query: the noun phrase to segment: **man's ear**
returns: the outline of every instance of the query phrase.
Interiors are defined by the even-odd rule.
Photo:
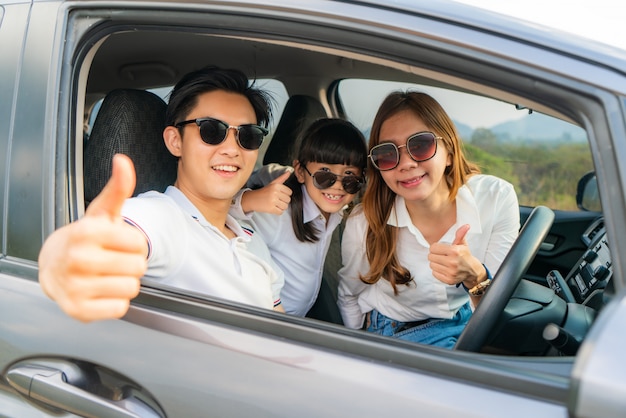
[[[292,164],[293,168],[294,168],[294,172],[299,183],[304,184],[305,180],[304,172],[304,168],[303,167],[298,160],[294,160]]]
[[[179,158],[182,154],[182,138],[180,132],[177,127],[171,126],[167,126],[164,130],[163,134],[163,138],[166,146],[172,155]]]

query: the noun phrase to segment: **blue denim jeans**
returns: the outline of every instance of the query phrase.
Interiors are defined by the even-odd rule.
[[[418,324],[401,322],[388,317],[375,310],[370,311],[370,323],[366,331],[380,335],[387,336],[424,344],[437,346],[452,349],[468,321],[472,313],[469,302],[462,306],[453,318],[449,319],[431,319]]]

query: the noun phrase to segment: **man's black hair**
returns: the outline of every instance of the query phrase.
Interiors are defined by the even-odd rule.
[[[187,74],[180,79],[171,92],[166,113],[166,126],[173,126],[177,123],[183,121],[196,105],[198,97],[202,94],[217,90],[241,94],[249,100],[256,114],[257,124],[267,127],[271,119],[271,107],[272,99],[269,93],[256,88],[242,71],[234,69],[224,69],[214,66],[208,66]]]

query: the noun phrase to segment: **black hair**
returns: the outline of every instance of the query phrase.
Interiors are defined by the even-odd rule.
[[[351,123],[343,119],[323,118],[315,121],[303,132],[296,158],[299,163],[304,167],[310,162],[329,164],[340,164],[358,167],[364,174],[367,161],[367,151],[364,137],[360,130]],[[306,242],[315,242],[319,239],[318,235],[319,231],[311,224],[305,224],[303,218],[303,199],[302,186],[293,173],[285,183],[293,191],[290,204],[293,230],[299,241]]]
[[[250,82],[245,74],[239,70],[233,69],[224,69],[214,66],[208,66],[189,73],[183,76],[174,87],[170,94],[166,115],[166,126],[172,126],[184,120],[197,103],[198,96],[205,93],[218,90],[241,94],[249,100],[256,114],[257,124],[267,127],[270,123],[272,98],[268,92],[258,89]]]

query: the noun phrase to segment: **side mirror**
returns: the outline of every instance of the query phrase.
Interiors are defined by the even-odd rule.
[[[597,179],[594,171],[587,173],[579,180],[577,188],[576,200],[578,208],[585,211],[590,211],[601,212],[602,210],[598,190]]]

